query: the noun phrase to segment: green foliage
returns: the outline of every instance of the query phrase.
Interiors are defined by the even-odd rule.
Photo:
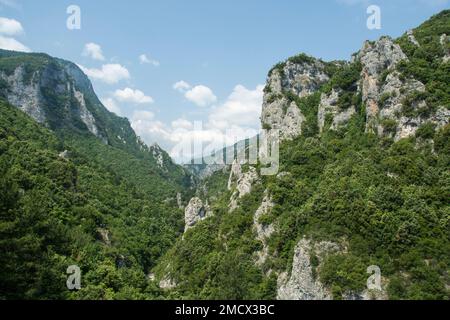
[[[411,43],[406,34],[397,40],[403,50],[409,59],[404,61],[399,64],[398,69],[403,75],[404,79],[412,77],[424,83],[429,94],[426,98],[426,102],[430,107],[435,108],[442,106],[450,107],[450,92],[448,84],[450,83],[450,62],[443,63],[443,58],[447,49],[442,46],[440,42],[440,38],[442,34],[450,34],[450,10],[446,10],[434,16],[419,27],[413,30],[415,37],[420,44],[420,48]]]
[[[38,124],[16,108],[0,102],[0,260],[3,268],[0,277],[0,297],[4,299],[137,299],[155,297],[160,295],[146,279],[145,274],[172,245],[183,229],[182,211],[177,208],[175,203],[164,203],[163,198],[176,190],[167,180],[150,171],[152,167],[120,150],[104,145],[94,138],[78,137],[77,142],[68,139],[63,142],[53,133]],[[82,270],[82,291],[69,292],[65,286],[67,266],[78,264]],[[110,244],[102,237],[99,230],[108,230]],[[65,149],[69,149],[69,156],[66,160],[57,155]],[[138,180],[137,174],[148,176],[147,181]],[[167,188],[165,192],[158,189],[158,184]]]
[[[419,127],[419,128],[416,133],[416,137],[424,139],[432,139],[434,136],[436,132],[436,125],[430,122],[428,122]]]

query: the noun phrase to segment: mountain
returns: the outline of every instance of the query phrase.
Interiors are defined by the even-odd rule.
[[[43,54],[0,51],[0,265],[0,299],[338,299],[450,299],[450,293],[450,178],[448,169],[450,164],[450,10],[445,10],[397,39],[386,37],[367,43],[347,61],[326,61],[301,54],[279,63],[268,73],[261,118],[263,129],[279,129],[281,138],[279,172],[271,176],[261,175],[262,164],[251,165],[235,161],[233,165],[181,167],[172,162],[167,153],[156,145],[148,147],[135,134],[128,121],[107,111],[96,96],[88,79],[75,64]],[[74,265],[81,268],[81,290],[66,290],[67,268]],[[245,143],[236,145],[237,153],[245,149]]]
[[[304,54],[300,54],[276,65],[269,73],[264,98],[261,121],[264,129],[279,129],[281,139],[279,173],[275,176],[260,176],[261,165],[252,166],[238,162],[207,175],[201,182],[185,211],[185,233],[165,255],[154,270],[155,280],[170,298],[185,299],[436,299],[448,300],[450,296],[450,236],[449,188],[450,140],[450,10],[445,10],[397,39],[385,37],[373,42],[367,41],[351,60],[327,62]],[[367,280],[378,279],[372,287],[367,288]]]
[[[132,299],[158,297],[159,289],[147,282],[147,274],[156,264],[158,260],[183,232],[183,213],[180,208],[184,198],[189,197],[192,177],[181,167],[172,162],[168,154],[157,145],[148,147],[136,136],[127,119],[118,117],[107,111],[96,96],[88,79],[75,64],[42,54],[12,52],[0,50],[0,180],[1,196],[0,244],[1,249],[0,260],[4,268],[0,277],[0,299],[98,299],[117,298]],[[75,293],[67,290],[65,282],[68,265],[79,265],[83,275],[83,290]]]

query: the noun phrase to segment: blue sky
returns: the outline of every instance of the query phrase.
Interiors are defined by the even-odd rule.
[[[203,121],[203,138],[207,140],[233,127],[237,132],[247,129],[259,130],[259,113],[262,96],[261,91],[269,69],[277,62],[302,51],[325,60],[347,59],[362,46],[364,39],[376,39],[385,34],[396,37],[408,29],[417,26],[432,15],[449,7],[449,0],[324,0],[320,1],[266,0],[231,0],[223,1],[201,0],[194,1],[170,0],[157,1],[139,0],[121,1],[93,0],[0,0],[0,14],[12,29],[3,30],[0,23],[0,46],[8,48],[12,46],[42,52],[76,62],[91,76],[97,94],[112,111],[129,118],[138,134],[149,144],[157,142],[169,150],[184,135],[182,130],[194,132],[193,121]],[[379,5],[382,11],[382,30],[369,30],[366,26],[367,15],[366,10],[369,4]],[[81,8],[81,30],[70,30],[66,28],[67,7],[74,4]],[[21,29],[11,25],[11,19],[20,23]]]

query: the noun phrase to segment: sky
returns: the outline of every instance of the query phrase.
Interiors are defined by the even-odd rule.
[[[23,51],[42,52],[77,63],[91,79],[96,93],[110,111],[129,119],[136,132],[148,144],[158,143],[179,161],[184,160],[172,149],[187,137],[194,137],[207,143],[228,144],[256,133],[260,128],[260,117],[263,93],[268,71],[278,62],[301,52],[326,60],[347,59],[361,48],[365,40],[374,40],[383,35],[396,37],[417,26],[434,14],[450,7],[450,0],[226,0],[157,0],[89,0],[0,0],[0,48]],[[368,29],[367,24],[369,5],[377,5],[381,10],[381,29]],[[72,4],[80,9],[80,28],[68,28],[67,21],[74,23]]]

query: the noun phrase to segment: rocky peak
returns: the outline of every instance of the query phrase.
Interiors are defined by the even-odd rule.
[[[329,77],[325,71],[325,65],[321,60],[312,58],[302,54],[289,59],[285,62],[275,66],[270,73],[268,78],[263,101],[262,115],[261,117],[263,128],[280,129],[280,140],[290,140],[300,135],[302,128],[302,124],[305,120],[304,116],[297,105],[286,98],[286,94],[291,94],[301,98],[308,96],[315,92],[325,83],[329,81]]]
[[[375,131],[378,124],[378,117],[380,109],[379,101],[382,93],[380,91],[380,79],[383,72],[393,71],[400,61],[408,59],[398,44],[394,43],[392,39],[388,37],[383,37],[379,40],[374,42],[366,41],[361,51],[358,53],[357,58],[361,63],[362,67],[361,79],[362,83],[361,87],[362,99],[367,109],[367,129]]]

